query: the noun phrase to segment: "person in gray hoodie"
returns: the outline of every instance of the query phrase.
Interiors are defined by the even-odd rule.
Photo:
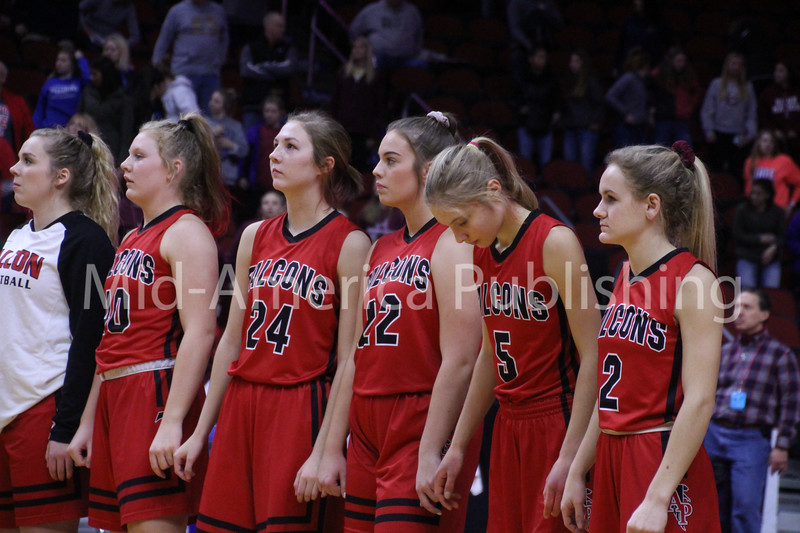
[[[172,45],[171,71],[177,76],[182,75],[190,80],[204,112],[208,113],[207,105],[213,92],[221,86],[221,69],[226,60],[229,41],[227,21],[224,9],[220,4],[206,0],[184,0],[170,8],[163,23],[153,51],[152,63],[157,66]]]

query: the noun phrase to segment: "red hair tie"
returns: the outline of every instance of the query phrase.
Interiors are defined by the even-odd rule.
[[[672,146],[672,150],[678,154],[683,165],[687,168],[694,171],[695,169],[695,153],[689,143],[683,140],[678,140]]]

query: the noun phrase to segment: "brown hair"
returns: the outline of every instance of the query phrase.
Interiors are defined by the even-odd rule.
[[[322,169],[325,157],[333,157],[334,165],[331,172],[323,176],[323,196],[330,206],[338,206],[357,196],[362,190],[361,173],[349,164],[351,153],[351,140],[347,132],[342,125],[325,112],[317,110],[294,112],[288,117],[287,122],[298,122],[309,136],[313,149],[313,156],[315,164]]]
[[[430,115],[439,112],[433,112],[428,116],[422,117],[409,117],[396,120],[389,124],[386,132],[395,131],[405,139],[411,148],[415,156],[415,161],[413,167],[420,184],[422,183],[422,168],[424,164],[432,160],[442,151],[446,148],[457,144],[457,121],[453,115],[447,112],[441,113],[442,121]]]
[[[230,196],[222,180],[219,155],[215,146],[213,133],[207,121],[197,113],[190,113],[185,115],[177,122],[165,120],[147,122],[141,126],[140,131],[152,137],[155,141],[162,160],[170,173],[176,173],[172,161],[178,159],[183,162],[184,171],[180,184],[181,201],[196,212],[208,225],[213,233],[218,235],[224,232],[229,220],[230,206]]]

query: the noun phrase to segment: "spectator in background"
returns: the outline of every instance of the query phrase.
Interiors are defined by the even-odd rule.
[[[753,183],[747,199],[737,206],[732,223],[732,234],[735,241],[736,272],[741,281],[741,287],[758,287],[775,288],[779,287],[781,278],[781,258],[786,224],[783,210],[774,204],[773,200],[775,193],[772,182],[766,179],[756,179]]]
[[[647,141],[648,127],[651,123],[650,106],[651,95],[648,86],[648,78],[650,67],[650,57],[641,47],[636,47],[630,50],[625,65],[625,73],[617,79],[607,92],[605,96],[606,100],[618,114],[618,120],[613,132],[613,138],[615,147],[643,144]]]
[[[11,212],[13,201],[13,178],[9,169],[17,162],[17,157],[9,144],[4,138],[0,138],[0,213],[7,213]],[[0,235],[5,234],[9,229],[0,227]]]
[[[66,39],[77,43],[80,37],[79,20],[79,4],[77,0],[18,0],[4,3],[12,3],[12,17],[15,32],[21,40],[31,40],[57,42]]]
[[[528,67],[525,71],[518,87],[517,108],[521,123],[517,131],[519,155],[533,162],[534,151],[539,169],[543,169],[552,157],[553,135],[553,127],[560,120],[561,90],[549,64],[547,50],[543,44],[537,44],[532,48],[528,58]]]
[[[259,122],[261,117],[261,105],[265,97],[272,95],[278,96],[285,102],[289,102],[290,90],[290,79],[297,68],[298,57],[296,47],[286,35],[286,22],[284,16],[277,12],[269,12],[263,18],[263,35],[243,47],[240,56],[240,74],[242,78],[242,91],[241,100],[244,127],[248,129]]]
[[[88,83],[90,76],[88,60],[71,46],[63,45],[57,54],[54,69],[44,84],[41,89],[33,116],[34,125],[38,128],[47,128],[59,125],[64,127],[77,110],[80,102],[84,85]]]
[[[377,147],[377,143],[386,125],[387,106],[386,99],[386,81],[381,70],[375,67],[371,42],[365,37],[357,37],[353,43],[349,59],[340,69],[337,75],[330,104],[331,114],[343,125],[350,135],[353,147],[351,164],[362,172],[369,170],[375,165],[370,160]]]
[[[563,157],[569,161],[579,161],[584,167],[589,175],[593,174],[596,150],[600,129],[604,120],[604,93],[598,78],[591,72],[588,53],[584,50],[576,50],[570,56],[567,75],[563,87],[564,102],[561,117],[561,125],[563,129]]]
[[[18,152],[24,142],[35,128],[30,111],[23,97],[4,88],[8,75],[6,64],[0,61],[0,137],[4,138],[12,148],[14,153]]]
[[[670,30],[664,19],[661,8],[664,0],[632,0],[632,11],[625,19],[619,37],[619,45],[617,51],[614,76],[620,70],[624,70],[628,55],[633,49],[639,47],[651,58],[662,58],[672,39]]]
[[[236,102],[236,91],[227,88],[214,91],[208,104],[210,114],[208,121],[214,135],[214,142],[220,157],[223,181],[229,188],[234,187],[247,190],[247,179],[244,185],[239,183],[239,162],[248,154],[248,146],[241,122],[232,117]]]
[[[170,9],[163,23],[153,51],[152,63],[157,66],[172,46],[171,70],[176,76],[183,75],[189,79],[204,112],[208,113],[207,105],[213,92],[221,87],[221,69],[226,60],[229,40],[226,16],[223,7],[219,4],[210,0],[183,0]]]
[[[792,216],[787,228],[785,238],[785,247],[789,254],[791,262],[790,285],[795,301],[797,308],[798,316],[800,316],[800,210]]]
[[[763,494],[768,471],[782,473],[787,469],[788,451],[797,434],[797,426],[800,421],[800,376],[797,360],[792,350],[772,337],[766,327],[772,306],[769,297],[763,290],[744,290],[736,299],[735,322],[737,338],[722,347],[715,409],[703,443],[713,464],[719,499],[719,510],[723,531],[744,532],[761,532]],[[775,448],[770,444],[770,433],[773,427],[779,429]]]
[[[158,71],[163,75],[163,80],[154,84],[153,87],[154,95],[160,97],[163,106],[164,114],[164,118],[175,121],[179,120],[182,115],[191,112],[199,112],[200,108],[198,104],[197,97],[191,81],[185,75],[175,75],[171,70],[167,64],[163,63],[158,67]]]
[[[122,86],[120,75],[112,61],[106,57],[98,56],[90,63],[91,84],[84,89],[78,111],[89,114],[96,122],[100,131],[100,136],[106,143],[114,156],[117,166],[128,157],[128,148],[136,132],[133,121],[133,107]]]
[[[365,36],[370,40],[378,67],[391,71],[398,67],[407,66],[424,66],[424,61],[419,57],[423,47],[423,22],[419,10],[413,3],[403,0],[378,0],[367,5],[359,11],[351,23],[350,28],[351,42],[360,36]]]
[[[773,75],[773,83],[764,89],[761,93],[758,100],[758,120],[760,128],[772,131],[781,149],[795,159],[800,158],[800,89],[797,85],[794,72],[787,61],[782,60],[775,63]]]
[[[765,179],[771,181],[774,189],[774,203],[789,215],[800,198],[800,169],[788,155],[779,152],[777,143],[771,131],[762,130],[753,146],[750,157],[745,161],[744,172],[745,192],[749,195],[754,180]]]
[[[123,87],[127,90],[131,87],[132,83],[133,71],[128,43],[122,35],[118,34],[112,34],[105,39],[102,46],[102,55],[111,59],[120,74]]]
[[[755,139],[757,131],[757,106],[754,87],[748,80],[743,56],[736,52],[730,52],[724,60],[721,76],[713,79],[706,93],[701,110],[701,119],[706,141],[709,145],[709,170],[714,171],[725,171],[735,175],[741,179],[740,169],[746,156],[747,146]]]
[[[554,34],[563,27],[563,18],[554,0],[508,0],[507,7],[507,19],[508,29],[511,36],[511,72],[517,81],[526,69],[526,60],[533,51],[535,45],[542,44],[549,46],[554,45]]]
[[[85,113],[75,113],[69,120],[66,126],[68,133],[77,134],[79,130],[100,136],[100,132],[96,122],[91,116]]]
[[[274,140],[285,120],[285,107],[279,96],[269,96],[262,102],[262,112],[263,122],[250,127],[246,130],[245,135],[249,148],[247,157],[242,160],[240,175],[248,180],[248,186],[251,190],[262,191],[268,191],[273,190],[269,156],[274,148]]]
[[[132,0],[81,0],[79,6],[79,18],[81,28],[91,43],[98,48],[103,48],[106,40],[110,35],[119,33],[124,26],[128,36],[127,44],[134,47],[140,40],[140,30],[135,7]]]
[[[676,140],[684,140],[691,143],[691,138],[689,130],[689,122],[702,101],[703,91],[683,49],[679,47],[673,47],[668,50],[663,61],[652,73],[653,83],[653,101],[655,110],[654,123],[654,143],[670,147]]]

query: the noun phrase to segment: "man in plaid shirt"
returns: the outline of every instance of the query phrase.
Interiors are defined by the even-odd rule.
[[[719,496],[722,531],[737,533],[758,533],[761,527],[763,494],[766,480],[767,466],[773,472],[785,472],[788,461],[788,450],[796,435],[800,414],[800,374],[796,357],[792,350],[771,337],[765,327],[771,305],[767,294],[759,290],[745,290],[737,297],[735,326],[739,336],[722,347],[719,376],[715,408],[704,443],[713,464]],[[779,430],[776,446],[771,448],[770,435],[773,426]]]

